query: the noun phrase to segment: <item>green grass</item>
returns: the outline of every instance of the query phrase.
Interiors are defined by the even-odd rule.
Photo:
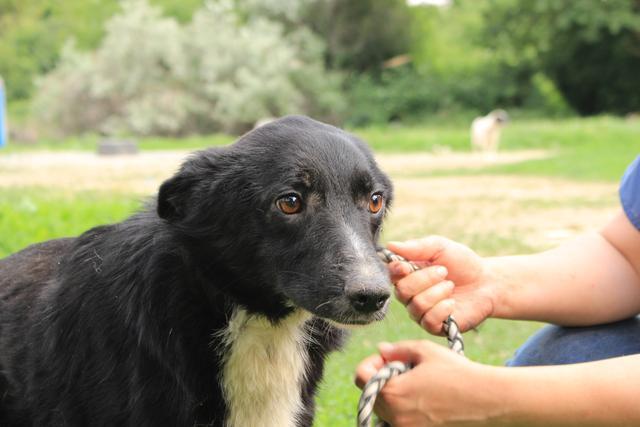
[[[432,172],[425,170],[422,176],[459,174],[468,175],[491,173],[562,177],[571,179],[617,181],[627,165],[640,151],[640,121],[630,121],[618,118],[604,116],[591,118],[551,119],[533,119],[523,118],[512,122],[504,129],[501,150],[508,151],[527,149],[551,150],[552,156],[547,159],[527,161],[521,163],[474,169]],[[350,130],[368,142],[376,152],[436,152],[446,150],[469,151],[469,126],[457,121],[418,126],[392,126],[363,128]],[[211,146],[231,143],[235,137],[218,134],[207,136],[193,136],[179,139],[152,137],[136,138],[141,150],[193,150]],[[60,140],[45,139],[36,144],[10,144],[0,151],[0,156],[4,153],[26,152],[36,150],[77,150],[94,151],[100,138],[94,135]]]
[[[33,243],[59,237],[74,236],[96,225],[120,221],[142,205],[142,201],[136,196],[96,192],[66,193],[40,188],[29,188],[0,189],[0,259]]]
[[[554,176],[574,179],[618,181],[626,167],[640,152],[640,121],[629,121],[608,117],[587,119],[574,119],[555,122],[535,121],[524,124],[514,124],[513,128],[505,130],[504,141],[507,149],[518,148],[538,148],[551,149],[556,153],[552,158],[490,168],[488,173],[514,173],[531,175]]]
[[[640,152],[640,121],[631,121],[610,117],[595,117],[558,120],[531,119],[511,122],[504,130],[500,150],[505,151],[528,149],[550,150],[553,154],[549,159],[533,160],[513,164],[467,170],[454,170],[433,172],[425,171],[422,176],[443,175],[510,174],[563,177],[568,179],[618,181],[625,168]],[[377,152],[407,152],[448,150],[459,151],[469,151],[469,133],[467,127],[444,124],[427,127],[397,128],[390,127],[361,129],[354,131],[368,142]]]

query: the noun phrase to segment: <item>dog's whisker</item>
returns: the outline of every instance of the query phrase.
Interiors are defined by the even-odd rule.
[[[329,300],[327,301],[326,301],[322,303],[315,307],[315,310],[319,310],[322,307],[326,305],[331,303],[332,301],[333,300]]]
[[[337,297],[330,298],[330,299],[322,303],[317,306],[316,306],[315,310],[317,310],[322,307],[329,304],[334,302],[341,298],[339,297],[341,296],[337,296]]]

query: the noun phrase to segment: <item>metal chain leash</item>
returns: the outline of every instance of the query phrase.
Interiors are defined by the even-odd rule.
[[[392,378],[409,370],[411,367],[404,363],[398,361],[394,361],[387,364],[374,375],[367,383],[364,388],[358,404],[358,427],[370,427],[372,419],[375,401],[377,396],[387,382]],[[443,324],[443,330],[447,336],[448,345],[450,349],[461,355],[464,355],[464,345],[462,335],[456,322],[451,315]],[[387,263],[395,261],[405,262],[415,271],[421,269],[417,265],[386,249],[381,249],[378,253],[381,259]],[[376,424],[377,427],[382,427],[387,424],[381,421]]]

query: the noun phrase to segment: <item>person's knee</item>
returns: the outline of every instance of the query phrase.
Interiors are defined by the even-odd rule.
[[[640,319],[636,317],[618,322],[602,325],[588,327],[570,328],[551,325],[544,327],[528,339],[516,352],[513,358],[507,362],[507,366],[531,366],[568,364],[585,362],[640,353]]]
[[[549,325],[544,327],[529,338],[521,347],[517,349],[512,359],[507,362],[507,366],[534,366],[555,364],[559,356],[558,351],[563,350],[557,344],[562,334],[562,328],[554,325]]]

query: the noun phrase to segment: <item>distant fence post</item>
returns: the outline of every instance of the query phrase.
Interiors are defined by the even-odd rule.
[[[6,103],[6,97],[4,83],[0,76],[0,148],[7,144],[8,138],[7,124]]]

